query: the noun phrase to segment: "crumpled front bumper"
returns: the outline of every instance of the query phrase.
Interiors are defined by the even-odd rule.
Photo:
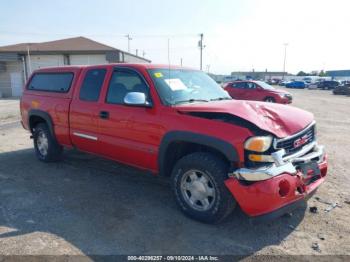
[[[252,217],[263,216],[274,213],[280,216],[289,211],[286,207],[297,206],[292,204],[307,199],[309,195],[315,192],[320,185],[324,182],[327,171],[327,157],[322,146],[318,146],[316,142],[310,144],[292,156],[283,157],[285,152],[277,152],[273,157],[276,162],[268,167],[253,169],[241,168],[228,175],[231,177],[225,181],[227,187],[246,214]],[[314,170],[308,170],[306,175],[299,167],[300,164],[307,163],[311,161],[316,162],[321,173],[315,174]]]

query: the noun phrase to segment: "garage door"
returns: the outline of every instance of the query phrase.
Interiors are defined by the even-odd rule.
[[[22,91],[23,83],[22,73],[18,72],[12,72],[14,73],[10,73],[11,82],[12,96],[17,97],[21,96],[22,95]]]
[[[104,64],[108,63],[106,59],[105,55],[70,55],[70,64],[73,65],[89,65]]]
[[[63,55],[31,55],[30,57],[31,64],[30,62],[32,72],[35,70],[46,67],[50,67],[63,66],[64,64],[64,60]]]

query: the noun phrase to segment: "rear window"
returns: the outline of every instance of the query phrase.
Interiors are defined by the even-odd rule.
[[[94,69],[90,70],[86,73],[85,78],[80,91],[80,100],[89,101],[98,101],[100,94],[101,88],[103,84],[105,78],[106,70],[104,69]]]
[[[72,73],[36,73],[31,80],[31,81],[28,87],[29,90],[46,91],[53,92],[57,92],[64,93],[69,91],[73,78],[74,74]]]

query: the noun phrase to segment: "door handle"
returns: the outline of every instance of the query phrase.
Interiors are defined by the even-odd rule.
[[[101,119],[108,119],[109,117],[109,112],[105,111],[100,111],[99,116]]]

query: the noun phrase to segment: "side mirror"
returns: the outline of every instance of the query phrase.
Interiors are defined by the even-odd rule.
[[[141,92],[128,92],[124,98],[124,104],[131,106],[136,106],[151,107],[152,105],[148,102],[147,102],[145,94]]]

